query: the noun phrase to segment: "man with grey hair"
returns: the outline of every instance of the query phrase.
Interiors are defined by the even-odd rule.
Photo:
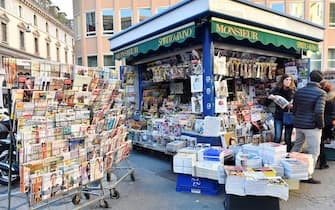
[[[312,178],[314,171],[314,167],[317,161],[319,155],[320,149],[320,144],[322,132],[322,128],[324,127],[324,112],[326,96],[326,92],[322,90],[319,83],[323,80],[323,75],[321,71],[312,71],[310,74],[310,82],[308,82],[306,86],[300,89],[296,92],[294,96],[293,107],[293,112],[295,117],[294,122],[294,126],[296,129],[296,141],[291,151],[300,152],[305,142],[307,143],[307,150],[308,154],[312,154],[314,162],[313,170],[309,176],[308,180],[301,181],[305,183],[316,184],[320,184],[321,182]]]

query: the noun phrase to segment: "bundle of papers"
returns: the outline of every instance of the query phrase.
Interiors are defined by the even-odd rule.
[[[261,155],[262,151],[262,149],[260,145],[256,145],[249,143],[250,144],[246,144],[242,145],[242,149],[243,153],[254,154]]]
[[[195,164],[195,170],[192,172],[195,172],[191,175],[197,177],[212,179],[213,180],[218,180],[218,169],[220,165],[223,165],[219,162],[215,161],[208,161],[205,160],[201,161],[197,161]]]
[[[226,185],[226,194],[233,194],[242,196],[245,195],[268,196],[277,197],[286,200],[288,199],[289,189],[288,185],[282,178],[277,176],[272,176],[276,173],[274,169],[266,167],[257,169],[247,169],[243,167],[233,166],[225,166],[225,170],[227,174]]]
[[[227,176],[226,180],[225,189],[227,194],[233,194],[242,196],[246,195],[244,189],[246,177],[245,176],[244,171],[246,171],[246,169],[245,167],[235,166],[225,166],[226,176]]]
[[[179,153],[173,156],[173,169],[175,173],[190,174],[192,174],[193,168],[194,163],[195,165],[196,159],[196,154]]]
[[[306,164],[308,165],[308,173],[311,174],[313,173],[314,169],[314,163],[313,156],[311,154],[307,154],[295,152],[293,152],[289,154],[289,157],[292,158],[297,159],[302,161]]]
[[[238,166],[242,166],[252,168],[258,168],[262,167],[262,160],[260,156],[256,154],[250,153],[252,154],[248,154],[240,152],[236,154],[235,161],[235,165]]]
[[[297,159],[291,158],[289,159],[282,159],[281,162],[284,168],[284,174],[286,178],[292,179],[307,180],[308,178],[308,165],[302,161]]]
[[[286,156],[287,152],[287,146],[285,145],[280,144],[272,142],[266,142],[268,143],[263,143],[260,145],[261,149],[261,156],[263,160],[264,164],[279,164],[281,160],[282,159]]]
[[[180,149],[186,146],[186,142],[184,141],[175,141],[168,143],[166,146],[166,150],[170,152],[176,152]]]

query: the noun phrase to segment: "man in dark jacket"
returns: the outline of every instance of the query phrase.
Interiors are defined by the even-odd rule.
[[[294,126],[296,129],[296,141],[291,151],[300,152],[306,140],[307,146],[307,150],[308,154],[312,154],[315,166],[319,155],[322,130],[324,126],[324,110],[325,106],[326,92],[321,89],[319,83],[323,80],[323,76],[321,71],[312,71],[310,75],[310,81],[305,87],[300,89],[295,93],[294,97],[293,108],[293,112],[295,117],[294,122]],[[302,182],[308,183],[315,184],[320,184],[320,182],[312,178],[314,171],[310,172],[309,170],[309,179]]]

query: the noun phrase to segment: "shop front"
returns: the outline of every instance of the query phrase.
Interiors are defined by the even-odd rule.
[[[164,152],[173,151],[185,144],[191,146],[200,143],[215,145],[228,145],[230,136],[235,136],[241,144],[250,142],[257,137],[262,141],[272,141],[273,121],[270,108],[263,105],[269,91],[283,73],[293,74],[298,88],[307,83],[309,68],[308,59],[301,59],[309,51],[318,51],[318,45],[323,39],[323,28],[300,20],[277,13],[244,1],[218,0],[196,0],[181,2],[170,9],[117,34],[110,38],[110,48],[114,53],[116,59],[122,61],[121,75],[126,93],[129,115],[130,137],[136,145]],[[185,140],[179,142],[174,140]]]

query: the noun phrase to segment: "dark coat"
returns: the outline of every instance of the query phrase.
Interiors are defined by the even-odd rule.
[[[335,92],[333,91],[331,91],[327,93],[326,100],[324,115],[325,119],[325,125],[332,125],[332,121],[335,120]]]
[[[271,90],[270,94],[277,95],[279,95],[283,97],[288,101],[290,102],[293,98],[295,91],[291,89],[275,88],[272,90]],[[276,107],[274,115],[274,119],[281,120],[283,120],[283,113],[288,111],[288,108],[282,109],[280,106],[276,105]],[[267,99],[266,102],[267,107],[272,101],[273,100]]]
[[[304,129],[312,129],[317,128],[322,129],[324,126],[324,113],[326,97],[326,92],[320,88],[319,83],[309,82],[306,86],[300,89],[295,93],[294,97],[293,108],[293,112],[295,117],[294,122],[294,127]]]

